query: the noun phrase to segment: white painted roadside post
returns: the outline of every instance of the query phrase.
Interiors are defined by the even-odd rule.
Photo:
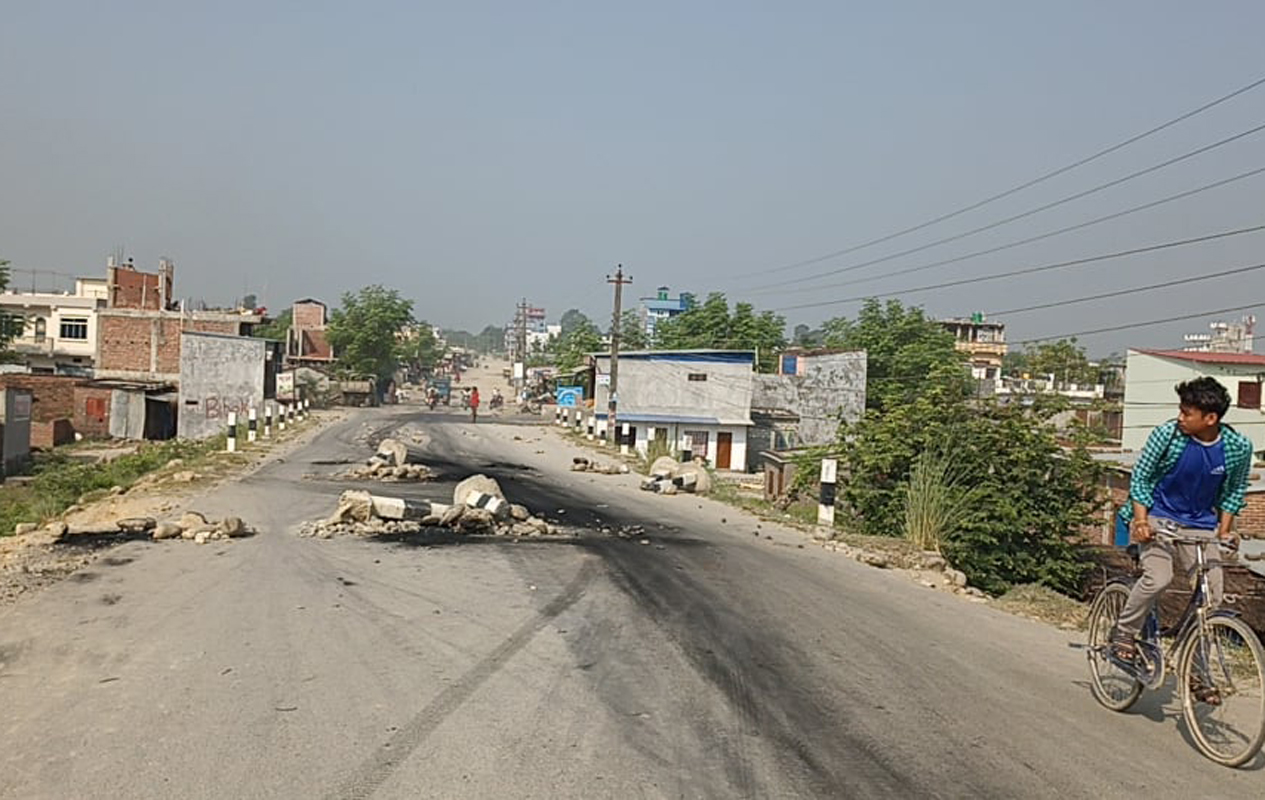
[[[287,422],[287,404],[281,404],[278,409],[278,426],[280,431],[286,430]]]
[[[595,437],[595,417],[591,415],[587,419],[586,438],[589,441],[593,441]]]
[[[562,419],[563,410],[561,406],[557,406],[555,409],[555,425],[561,426],[563,424]]]
[[[305,399],[303,402],[304,414],[305,418],[310,416],[310,399]]]
[[[598,436],[600,445],[604,447],[608,445],[608,418],[603,418],[598,420]]]
[[[227,452],[232,453],[236,452],[237,418],[236,412],[229,412],[228,417],[227,444]]]
[[[577,434],[581,433],[583,428],[583,413],[581,408],[577,407],[575,410],[575,429]]]
[[[820,478],[821,485],[818,518],[818,525],[833,527],[835,515],[835,505],[837,474],[837,460],[832,458],[822,459]]]
[[[629,455],[630,447],[632,443],[630,442],[631,432],[630,424],[626,422],[622,424],[622,434],[620,442],[620,454],[625,456]]]
[[[263,435],[265,439],[270,438],[271,434],[273,414],[273,403],[266,403],[265,406],[264,422]]]
[[[253,443],[257,440],[257,412],[255,407],[251,406],[248,411],[248,442]]]
[[[294,425],[296,418],[296,409],[297,401],[296,403],[292,403],[287,406],[287,413],[288,419],[291,425]]]

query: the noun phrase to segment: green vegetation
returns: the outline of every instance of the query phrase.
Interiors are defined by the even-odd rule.
[[[0,486],[0,535],[11,535],[16,524],[27,522],[42,523],[66,510],[86,495],[107,491],[116,485],[127,488],[143,476],[162,468],[174,459],[181,459],[186,469],[198,459],[223,449],[226,440],[222,436],[200,441],[175,440],[144,444],[138,452],[123,456],[104,464],[77,462],[58,452],[39,457],[34,468],[32,481]]]
[[[372,285],[342,296],[342,308],[331,312],[327,330],[327,338],[335,353],[339,372],[347,377],[372,376],[384,383],[393,376],[400,364],[403,356],[400,337],[403,331],[413,323],[412,302],[401,297],[397,290],[384,288],[380,285]]]
[[[4,357],[12,340],[21,334],[25,319],[19,315],[8,314],[0,310],[0,362],[5,361]],[[9,262],[5,260],[0,260],[0,293],[8,288],[10,277]]]
[[[550,359],[560,372],[565,373],[572,371],[586,364],[589,355],[604,350],[602,334],[595,324],[584,314],[575,309],[571,309],[563,315],[561,322],[562,328],[561,335],[551,340],[546,351]]]
[[[1021,353],[1008,354],[1004,366],[1012,374],[1027,374],[1034,378],[1052,375],[1057,384],[1093,385],[1100,381],[1099,368],[1090,363],[1083,348],[1079,347],[1075,338],[1030,345]]]
[[[1065,449],[1051,422],[1056,406],[1017,407],[973,400],[968,377],[949,337],[918,309],[870,301],[856,320],[833,320],[825,325],[829,345],[862,348],[869,352],[867,413],[860,422],[842,426],[835,446],[805,455],[797,483],[801,489],[815,480],[817,460],[828,452],[840,454],[840,523],[853,532],[877,536],[904,536],[910,527],[911,499],[938,490],[944,496],[917,498],[918,503],[947,505],[947,510],[916,512],[941,519],[939,525],[918,523],[919,537],[929,537],[928,528],[939,527],[940,548],[950,564],[966,573],[972,585],[995,594],[1017,584],[1039,583],[1067,593],[1077,591],[1086,567],[1077,544],[1080,530],[1093,523],[1098,509],[1101,468],[1084,449],[1083,431],[1072,434],[1079,439]],[[957,497],[969,485],[969,502]]]
[[[288,332],[292,324],[292,309],[286,309],[268,322],[255,326],[251,332],[252,337],[282,341],[286,341]]]
[[[953,337],[934,321],[926,317],[921,307],[904,307],[897,299],[883,303],[872,299],[866,302],[855,320],[835,318],[822,325],[826,347],[860,350],[867,352],[867,380],[866,393],[867,409],[879,413],[911,403],[924,394],[929,386],[950,396],[965,396],[970,393],[969,376],[963,368],[964,355],[955,349]]]
[[[629,309],[622,312],[620,324],[620,350],[641,350],[647,348],[649,344],[643,329],[639,313],[633,309]]]
[[[943,542],[957,531],[972,512],[977,498],[974,490],[966,486],[963,473],[956,468],[952,452],[945,447],[935,447],[922,451],[914,461],[904,493],[905,508],[904,531],[906,540],[919,550],[940,552]]]
[[[776,372],[778,354],[786,347],[784,318],[770,311],[757,314],[750,303],[738,302],[731,313],[724,293],[710,293],[705,301],[670,319],[664,320],[656,326],[654,348],[667,350],[688,349],[712,349],[753,350],[757,357],[757,370],[761,372]]]

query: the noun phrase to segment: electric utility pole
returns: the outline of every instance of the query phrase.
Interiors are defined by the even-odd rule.
[[[516,320],[516,344],[515,363],[522,363],[515,371],[514,377],[517,381],[517,386],[521,391],[526,385],[527,324],[528,306],[527,299],[523,298],[517,309]]]
[[[622,308],[622,286],[632,284],[632,276],[625,277],[620,263],[614,277],[607,275],[607,282],[614,285],[614,299],[611,332],[611,362],[608,411],[608,427],[611,437],[608,441],[620,442],[620,434],[617,424],[617,410],[618,362]]]

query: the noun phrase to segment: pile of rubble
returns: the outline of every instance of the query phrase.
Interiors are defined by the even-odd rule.
[[[388,482],[411,481],[424,481],[432,478],[433,474],[426,466],[416,463],[419,459],[410,450],[407,445],[396,439],[388,438],[379,443],[376,454],[365,461],[365,465],[352,468],[343,473],[344,478],[359,480],[378,480]]]
[[[640,485],[642,490],[671,495],[681,492],[704,494],[709,493],[712,487],[712,477],[700,461],[696,460],[690,463],[683,464],[665,455],[655,460],[649,472],[649,477]]]
[[[306,524],[300,529],[300,535],[329,538],[338,534],[375,535],[397,533],[415,533],[427,528],[445,528],[459,533],[527,537],[550,535],[557,531],[548,522],[534,515],[524,506],[509,503],[496,480],[480,474],[465,479],[454,488],[452,505],[429,501],[372,495],[368,492],[355,490],[343,492],[334,513],[326,519]]]
[[[609,475],[618,474],[626,474],[630,472],[630,468],[625,464],[600,464],[585,457],[579,456],[575,456],[571,467],[571,471],[576,472],[592,472]]]
[[[115,524],[120,532],[138,534],[148,533],[153,540],[190,540],[198,544],[204,544],[209,541],[245,537],[254,533],[237,517],[226,517],[216,522],[211,521],[199,512],[187,511],[177,520],[166,520],[160,521],[152,517],[132,517],[118,520]],[[65,523],[58,523],[61,527],[60,533],[65,534]]]

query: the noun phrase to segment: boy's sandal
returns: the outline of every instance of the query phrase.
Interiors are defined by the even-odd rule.
[[[1112,657],[1118,661],[1131,666],[1136,663],[1138,654],[1133,635],[1113,631],[1110,643],[1110,652]]]

